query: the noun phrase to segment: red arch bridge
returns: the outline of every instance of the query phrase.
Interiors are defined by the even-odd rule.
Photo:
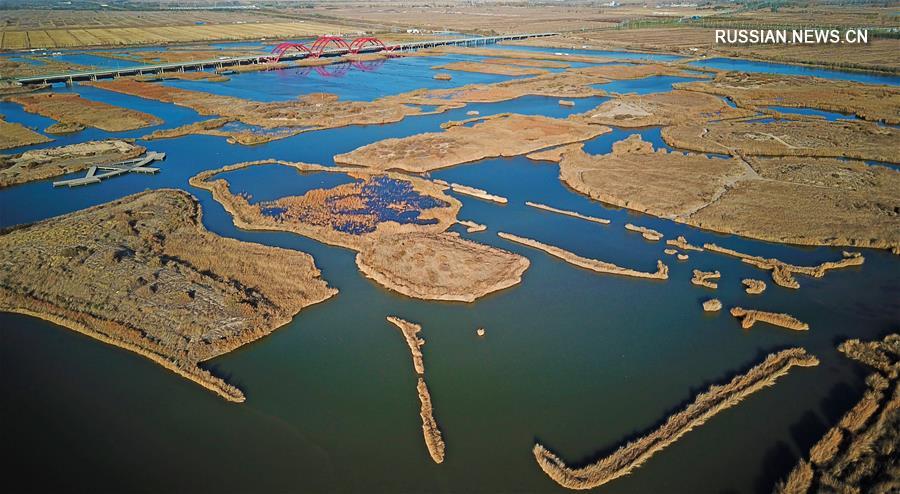
[[[326,35],[319,37],[308,47],[302,43],[287,42],[277,45],[272,51],[272,56],[268,59],[273,62],[278,62],[285,53],[294,50],[306,54],[306,58],[320,58],[327,49],[333,50],[340,54],[357,54],[361,51],[372,52],[386,51],[391,53],[397,45],[386,45],[376,37],[358,37],[349,41],[339,36]]]

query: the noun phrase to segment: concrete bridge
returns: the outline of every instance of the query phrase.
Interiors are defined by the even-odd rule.
[[[158,74],[168,72],[198,71],[208,69],[219,69],[231,66],[265,63],[269,61],[270,56],[266,54],[240,57],[223,57],[215,59],[150,65],[144,65],[122,68],[111,68],[61,74],[24,77],[14,79],[21,84],[73,83],[77,81],[94,81],[99,79],[125,76]],[[520,40],[530,38],[553,36],[558,33],[532,33],[496,36],[438,40],[433,40],[385,46],[368,46],[355,51],[359,53],[372,53],[382,51],[402,52],[441,46],[476,46],[492,44],[503,41]],[[340,56],[350,53],[350,49],[341,47],[336,49],[324,50],[318,56],[329,57]],[[282,54],[279,60],[297,60],[309,57],[310,53],[300,52]]]

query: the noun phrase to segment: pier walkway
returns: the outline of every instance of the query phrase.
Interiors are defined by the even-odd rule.
[[[112,164],[104,164],[92,166],[89,168],[85,177],[58,181],[53,182],[53,187],[67,186],[71,187],[99,183],[102,179],[109,178],[131,172],[152,174],[159,172],[158,168],[145,166],[154,161],[165,159],[165,153],[157,152],[150,152],[141,157]],[[98,174],[98,171],[106,172]]]

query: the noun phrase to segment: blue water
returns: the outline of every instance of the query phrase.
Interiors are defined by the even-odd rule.
[[[249,167],[231,171],[220,174],[210,179],[223,178],[229,182],[229,189],[235,194],[246,194],[250,196],[248,200],[252,205],[261,202],[274,201],[280,198],[290,196],[300,196],[314,189],[330,189],[345,184],[357,181],[345,173],[315,172],[302,172],[287,166],[276,164]]]
[[[713,58],[707,60],[691,62],[690,65],[725,70],[730,70],[748,72],[756,72],[789,75],[797,75],[818,77],[830,79],[846,80],[872,84],[900,85],[900,77],[875,73],[844,71],[795,65],[724,58]]]
[[[797,370],[688,434],[633,473],[602,487],[603,494],[666,492],[768,493],[830,425],[859,398],[867,370],[837,353],[835,344],[849,337],[873,339],[895,330],[900,316],[900,275],[896,255],[867,249],[862,267],[829,272],[824,278],[799,277],[800,291],[774,286],[769,274],[725,255],[692,252],[685,263],[664,255],[662,243],[651,243],[621,227],[626,221],[653,228],[671,238],[684,234],[694,245],[706,242],[803,265],[841,258],[841,249],[788,246],[710,232],[596,202],[567,188],[559,179],[559,166],[520,157],[489,159],[432,172],[432,177],[479,187],[510,199],[506,206],[462,196],[460,217],[488,225],[487,232],[469,234],[455,227],[463,237],[520,253],[532,262],[521,284],[470,304],[425,302],[391,293],[358,273],[352,252],[286,232],[240,230],[212,195],[187,184],[191,175],[226,164],[268,158],[333,165],[333,156],[382,139],[438,131],[442,122],[465,119],[468,110],[564,116],[591,108],[606,98],[575,99],[576,108],[560,107],[556,98],[526,97],[508,102],[472,105],[437,115],[413,116],[396,123],[311,132],[257,146],[228,145],[221,137],[195,136],[137,143],[168,154],[156,176],[129,174],[88,188],[52,189],[49,180],[0,189],[0,228],[82,209],[148,189],[170,187],[190,191],[202,205],[204,226],[217,235],[311,253],[325,280],[341,291],[335,298],[307,309],[273,334],[204,365],[246,391],[248,402],[233,405],[142,358],[32,318],[0,313],[0,360],[4,377],[3,438],[17,449],[7,463],[9,482],[39,491],[147,492],[567,492],[546,477],[535,463],[530,450],[537,439],[577,465],[650,429],[712,383],[722,383],[776,349],[801,345],[822,359],[819,367]],[[438,422],[447,441],[448,460],[436,466],[425,452],[409,350],[385,316],[394,314],[423,325],[429,386]],[[301,174],[277,164],[223,174],[236,189],[264,202],[346,182],[343,174]],[[513,232],[624,266],[651,271],[660,258],[670,267],[670,280],[658,282],[594,274],[496,236],[497,231]],[[727,304],[790,313],[811,324],[810,332],[792,332],[763,324],[744,331],[728,313],[704,314],[698,304],[714,295]],[[151,111],[171,125],[207,118],[177,106],[76,86],[84,97]],[[634,133],[662,148],[659,128],[617,129],[584,143],[587,153],[607,154],[614,142]],[[524,206],[529,200],[612,220],[611,225],[599,225]],[[53,122],[0,101],[0,112],[11,120],[42,129]],[[720,289],[711,291],[690,285],[691,269],[721,270]],[[434,71],[423,67],[390,80],[398,93],[414,87]],[[322,77],[321,88],[347,99],[376,93],[356,86],[332,86]],[[769,287],[763,295],[747,296],[739,280],[750,277],[766,280]],[[106,137],[112,134],[89,129],[38,147]],[[382,187],[373,197],[407,197],[401,187]],[[243,73],[232,77],[276,85],[282,80]],[[380,74],[366,71],[359,83],[380,84]],[[478,326],[488,329],[485,339],[474,336]],[[147,129],[113,135],[139,137]],[[250,88],[240,96],[254,99]]]
[[[625,93],[647,94],[670,91],[673,84],[684,82],[693,82],[697,79],[673,76],[652,76],[647,78],[627,80],[618,80],[603,84],[597,84],[592,86],[612,93],[627,94]]]
[[[829,121],[834,121],[840,119],[858,120],[855,115],[827,111],[810,108],[783,107],[779,106],[769,106],[768,109],[777,111],[786,114],[792,114],[814,116],[822,117]]]
[[[636,59],[643,60],[672,61],[682,59],[683,57],[675,55],[632,52],[624,51],[596,50],[569,48],[565,49],[555,48],[526,46],[508,45],[503,43],[495,45],[488,45],[488,47],[494,46],[500,49],[505,49],[554,53],[567,53],[571,55],[592,56],[620,59]]]
[[[227,96],[236,96],[264,102],[293,100],[300,95],[318,92],[336,93],[349,100],[367,101],[420,88],[426,89],[455,87],[467,84],[483,84],[499,82],[512,79],[512,77],[488,74],[453,71],[453,82],[434,80],[433,75],[438,72],[430,67],[453,61],[477,61],[484,57],[405,57],[365,62],[333,64],[328,66],[296,68],[243,74],[239,77],[232,76],[228,82],[166,80],[161,83],[168,86],[201,91]]]

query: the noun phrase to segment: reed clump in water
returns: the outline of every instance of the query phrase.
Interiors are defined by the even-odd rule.
[[[425,368],[421,348],[426,342],[417,336],[421,330],[421,326],[394,316],[388,316],[387,320],[399,328],[404,337],[412,355],[414,368],[418,376],[417,387],[418,396],[421,404],[420,415],[422,422],[424,441],[431,457],[438,464],[443,462],[445,454],[445,445],[441,432],[433,415],[433,407],[429,391],[424,379]]]
[[[697,251],[703,251],[704,249],[700,247],[695,246],[689,243],[684,236],[678,236],[675,240],[670,239],[666,241],[666,244],[679,248],[686,251],[688,250]]]
[[[855,339],[844,342],[837,348],[847,356],[874,368],[875,372],[866,378],[867,388],[862,397],[810,450],[809,460],[802,459],[786,479],[775,486],[775,494],[804,494],[816,492],[857,493],[873,493],[896,492],[898,485],[898,467],[897,446],[900,442],[900,386],[897,381],[900,370],[900,334],[888,335],[883,341],[863,342]]]
[[[560,209],[550,206],[544,204],[527,201],[526,204],[531,207],[543,210],[573,217],[601,224],[609,224],[611,220],[586,215],[573,211]]]
[[[474,233],[483,231],[487,229],[487,225],[477,223],[473,221],[467,220],[458,220],[457,223],[462,225],[466,227],[466,231],[469,233]]]
[[[817,278],[823,277],[828,270],[860,265],[864,264],[864,258],[859,252],[842,252],[842,259],[835,261],[827,261],[815,266],[799,266],[787,263],[774,258],[765,258],[743,253],[711,243],[703,244],[707,250],[739,258],[744,262],[765,270],[771,270],[774,282],[780,286],[796,289],[800,286],[793,274],[801,274]]]
[[[417,324],[409,322],[394,316],[390,316],[386,319],[397,327],[403,335],[411,353],[415,370],[420,375],[424,375],[425,369],[421,347],[425,344],[425,340],[418,337],[418,333],[421,331],[421,326]]]
[[[712,289],[717,289],[717,283],[709,280],[720,278],[720,273],[718,270],[710,272],[705,272],[694,268],[691,282],[692,284]]]
[[[804,331],[809,329],[809,325],[787,314],[745,309],[738,307],[734,307],[729,311],[733,316],[741,319],[742,328],[747,329],[751,328],[757,321],[763,322],[793,330]]]
[[[624,226],[628,230],[641,233],[643,237],[647,240],[652,241],[658,241],[663,238],[663,234],[655,230],[641,226],[637,226],[629,223]]]
[[[702,304],[704,311],[709,312],[715,312],[721,310],[723,305],[720,300],[714,298],[706,301]]]
[[[463,185],[455,183],[450,184],[451,189],[455,192],[485,200],[495,202],[501,204],[508,204],[508,199],[504,197],[492,194],[482,189]]]
[[[668,418],[662,426],[648,434],[621,447],[613,453],[595,463],[579,468],[570,468],[560,458],[539,443],[535,445],[533,452],[539,465],[545,473],[562,486],[571,489],[591,489],[631,473],[654,455],[672,444],[692,429],[701,425],[720,412],[736,405],[752,394],[774,384],[778,378],[785,375],[794,366],[808,367],[818,365],[818,359],[801,348],[791,348],[768,356],[764,361],[743,374],[736,376],[726,385],[713,385],[704,393],[699,394],[691,404]]]
[[[498,232],[498,236],[507,240],[538,249],[574,265],[597,272],[642,278],[668,280],[668,267],[658,259],[657,263],[657,272],[646,272],[620,267],[614,264],[579,256],[569,251],[531,239],[503,232]]]
[[[752,294],[759,294],[763,292],[766,288],[765,282],[761,280],[751,279],[750,278],[742,280],[742,284],[746,286],[745,293]]]

